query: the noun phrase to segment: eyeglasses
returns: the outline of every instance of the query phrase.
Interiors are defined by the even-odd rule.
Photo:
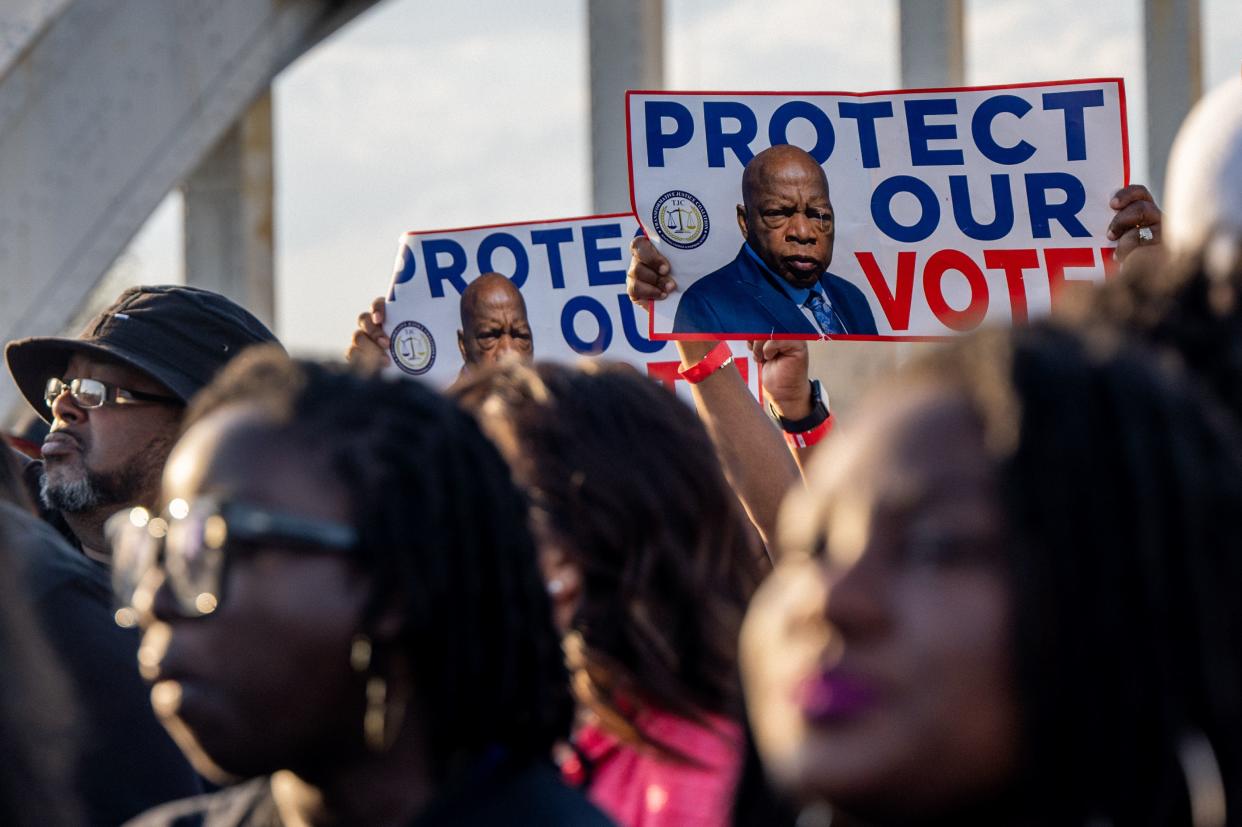
[[[95,379],[83,378],[76,378],[67,383],[54,376],[46,383],[44,398],[49,410],[59,396],[67,390],[76,405],[85,409],[95,409],[107,404],[131,404],[145,402],[182,405],[182,400],[176,397],[127,389]]]
[[[206,616],[219,608],[230,555],[272,544],[304,546],[323,551],[344,553],[356,549],[359,539],[354,527],[335,522],[270,511],[247,504],[204,498],[191,504],[182,499],[173,499],[162,516],[154,516],[141,506],[114,514],[105,524],[105,534],[111,550],[113,589],[120,607],[114,617],[119,626],[135,626],[139,617],[133,603],[144,577],[157,565],[163,567],[178,614],[188,618]]]
[[[786,225],[795,215],[800,214],[804,215],[813,228],[820,231],[825,231],[831,227],[833,220],[833,214],[829,211],[808,207],[803,211],[799,211],[791,207],[760,209],[760,216],[763,223],[770,229],[779,229]]]

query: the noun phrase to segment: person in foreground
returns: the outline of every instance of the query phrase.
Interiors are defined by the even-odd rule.
[[[120,628],[114,621],[110,584],[106,572],[72,547],[39,517],[4,438],[0,437],[0,622],[0,661],[6,665],[0,680],[0,746],[6,765],[0,772],[0,824],[61,825],[116,825],[160,803],[202,792],[199,779],[154,716],[134,660],[139,645],[136,630]]]
[[[876,393],[812,461],[808,490],[791,493],[781,517],[782,559],[751,604],[741,637],[743,681],[755,739],[769,778],[792,797],[840,824],[1135,825],[1236,825],[1242,822],[1242,617],[1235,606],[1242,587],[1242,462],[1237,431],[1182,376],[1158,370],[1156,359],[1104,331],[1081,333],[1042,322],[1026,329],[971,335],[917,363]]]
[[[532,522],[557,623],[563,633],[580,712],[573,742],[576,755],[561,765],[568,779],[584,786],[593,801],[624,827],[716,827],[727,823],[742,754],[740,689],[736,675],[737,633],[747,601],[768,565],[755,533],[721,471],[706,431],[691,409],[673,394],[628,366],[593,360],[575,368],[543,363],[531,368],[514,364],[478,374],[456,392],[503,451],[532,501]]]
[[[609,822],[578,793],[562,785],[551,761],[552,745],[567,737],[572,713],[561,652],[526,522],[527,510],[503,460],[467,414],[417,383],[369,377],[261,351],[239,358],[187,410],[187,429],[170,456],[162,487],[163,515],[132,511],[110,525],[118,596],[139,610],[145,632],[140,660],[157,712],[196,766],[215,780],[254,779],[219,792],[161,807],[131,822],[135,825],[604,825]]]

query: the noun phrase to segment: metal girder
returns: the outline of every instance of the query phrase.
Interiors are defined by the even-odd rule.
[[[588,0],[588,33],[591,139],[592,203],[596,214],[628,211],[630,206],[625,106],[625,92],[630,89],[658,89],[663,87],[663,0]]]
[[[59,332],[165,194],[182,181],[286,65],[377,0],[69,0],[50,4],[26,0],[0,10],[0,32],[18,31],[8,52],[0,52],[0,336],[4,339]],[[16,388],[7,379],[0,383],[0,413],[17,400]]]
[[[269,91],[252,104],[183,183],[184,207],[185,266],[187,284],[221,293],[240,303],[270,327],[274,327],[275,312],[274,201],[274,159],[272,135],[272,97]]]
[[[1144,26],[1148,155],[1148,187],[1160,198],[1170,150],[1176,134],[1187,114],[1202,94],[1202,44],[1200,26],[1200,0],[1144,0]]]
[[[901,81],[905,88],[939,88],[965,85],[964,0],[900,0],[899,28]]]
[[[70,4],[73,0],[5,0],[4,7],[0,14],[0,77],[4,76],[8,68],[37,37],[54,17]]]

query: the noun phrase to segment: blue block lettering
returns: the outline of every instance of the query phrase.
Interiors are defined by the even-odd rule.
[[[409,245],[403,243],[400,252],[400,260],[395,269],[393,281],[388,294],[388,301],[395,301],[396,285],[409,282],[416,273],[416,261],[412,250]]]
[[[531,231],[531,238],[532,244],[545,245],[552,287],[556,289],[561,289],[565,288],[563,263],[560,252],[560,245],[564,243],[571,243],[573,239],[572,227],[564,227],[550,229]]]
[[[577,353],[587,355],[599,354],[607,350],[611,342],[613,332],[612,324],[605,307],[599,301],[589,296],[579,295],[570,299],[564,306],[561,318],[562,333],[567,344]],[[588,342],[581,339],[574,329],[574,321],[580,312],[585,312],[594,317],[600,331],[595,340]]]
[[[788,126],[795,119],[803,119],[811,123],[816,132],[816,143],[808,152],[820,164],[825,163],[830,156],[835,145],[835,132],[826,112],[806,101],[794,100],[785,103],[776,109],[769,123],[769,141],[772,146],[789,143],[787,136]]]
[[[402,284],[408,282],[412,279],[416,271],[416,261],[412,250],[408,244],[403,244],[401,250],[401,261],[394,276],[394,284]]]
[[[664,155],[665,150],[684,146],[689,143],[694,131],[693,119],[689,110],[680,103],[664,100],[649,100],[644,103],[648,167],[656,168],[665,166]],[[674,128],[672,132],[662,132],[662,122],[665,117],[674,120]]]
[[[652,354],[663,350],[667,342],[663,341],[650,341],[640,333],[636,317],[636,305],[624,293],[617,296],[624,335],[631,348],[640,353],[647,354]]]
[[[1013,115],[1020,119],[1032,108],[1030,103],[1022,98],[1012,95],[997,95],[986,100],[977,108],[972,118],[972,136],[980,152],[987,158],[996,163],[1010,165],[1023,163],[1035,153],[1035,147],[1023,139],[1013,146],[1006,147],[997,143],[992,132],[992,124],[997,115],[1004,113]]]
[[[928,145],[931,140],[957,139],[956,124],[929,124],[925,122],[928,116],[957,114],[956,100],[951,98],[934,99],[911,99],[904,101],[912,163],[916,166],[962,165],[964,160],[962,151],[957,149],[931,149]]]
[[[625,283],[626,270],[603,270],[601,266],[604,262],[624,260],[621,249],[616,247],[599,249],[599,240],[622,237],[620,224],[585,225],[582,229],[583,244],[588,283],[592,286],[621,285]]]
[[[843,118],[856,119],[861,153],[864,168],[876,168],[880,166],[875,120],[879,118],[892,117],[893,111],[891,101],[863,103],[839,102],[838,107],[839,115]]]
[[[747,105],[734,101],[705,102],[703,106],[704,126],[708,163],[709,167],[725,167],[724,154],[726,149],[731,149],[743,167],[754,157],[749,145],[754,141],[757,131],[757,122],[753,112]],[[725,132],[723,122],[726,118],[737,122],[737,131]]]
[[[421,245],[431,296],[435,298],[443,298],[445,294],[443,284],[445,280],[449,281],[459,294],[465,291],[466,285],[462,278],[467,266],[467,256],[460,244],[449,238],[425,239]],[[448,263],[442,264],[438,258],[442,253],[449,257]]]
[[[1086,196],[1084,186],[1078,178],[1067,173],[1054,172],[1050,173],[1029,173],[1025,175],[1029,211],[1033,236],[1037,238],[1051,238],[1050,221],[1056,219],[1071,237],[1091,237],[1089,233],[1076,216],[1085,204]],[[1047,196],[1049,190],[1060,190],[1065,193],[1065,201],[1055,204],[1048,203]]]
[[[1067,155],[1067,160],[1072,161],[1085,160],[1087,156],[1086,149],[1084,108],[1102,107],[1104,103],[1103,91],[1099,89],[1068,92],[1046,93],[1042,96],[1044,110],[1063,110]]]
[[[509,233],[501,232],[496,232],[486,236],[480,244],[477,253],[477,263],[480,274],[491,272],[496,272],[492,260],[493,255],[497,249],[503,248],[511,252],[514,258],[514,273],[506,274],[516,286],[520,288],[524,285],[529,273],[529,258],[521,241]]]
[[[874,222],[878,228],[888,236],[898,241],[910,243],[923,241],[933,233],[939,224],[940,208],[936,195],[927,183],[912,176],[898,175],[885,180],[876,189],[871,200],[871,209]],[[908,226],[898,223],[892,216],[891,205],[892,197],[903,192],[912,193],[920,203],[922,215],[914,225]]]
[[[1011,186],[1009,176],[1001,174],[990,175],[993,200],[994,218],[990,224],[981,224],[975,219],[970,200],[967,176],[959,175],[949,176],[950,190],[955,221],[964,234],[973,239],[984,241],[992,241],[1004,237],[1012,230],[1014,222],[1014,212]]]

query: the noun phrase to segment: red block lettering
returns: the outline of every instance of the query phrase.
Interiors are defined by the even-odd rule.
[[[681,365],[681,361],[663,361],[659,362],[647,362],[647,368],[648,376],[660,382],[670,391],[675,391],[676,383],[680,378],[677,372]]]
[[[976,263],[963,252],[951,249],[938,251],[928,261],[924,271],[923,284],[929,306],[935,316],[949,328],[961,332],[972,330],[982,322],[989,304],[989,293],[985,277]],[[955,270],[963,274],[969,283],[971,294],[970,302],[963,310],[956,310],[945,300],[942,290],[943,275],[950,270]]]
[[[1036,249],[988,250],[984,251],[985,266],[989,269],[1004,271],[1011,305],[1011,316],[1013,324],[1025,324],[1028,320],[1028,310],[1026,292],[1023,275],[1025,270],[1038,268],[1040,263]]]
[[[1115,247],[1101,247],[1100,251],[1103,268],[1106,279],[1113,277],[1119,271],[1120,266],[1115,257]]]
[[[869,252],[856,252],[856,257],[893,331],[909,330],[909,326],[916,259],[916,252],[899,252],[898,257],[895,289],[890,291],[886,278],[877,263],[874,255]]]
[[[1081,268],[1088,268],[1094,266],[1095,262],[1094,250],[1090,248],[1045,248],[1044,253],[1045,264],[1049,280],[1050,302],[1055,309],[1057,296],[1064,286],[1065,280],[1065,270],[1072,267]]]

